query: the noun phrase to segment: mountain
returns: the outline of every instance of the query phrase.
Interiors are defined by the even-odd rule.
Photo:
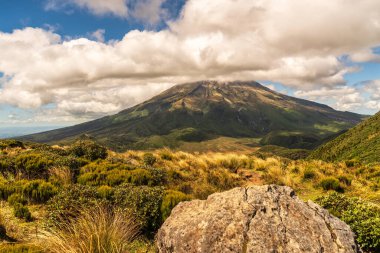
[[[380,162],[380,112],[372,117],[364,121],[348,131],[315,150],[309,157],[313,159],[320,159],[328,161],[355,160],[367,163],[374,162]]]
[[[209,141],[225,137],[240,139],[246,137],[245,142],[253,146],[271,144],[294,148],[310,148],[324,138],[355,125],[363,119],[362,115],[346,112],[337,111],[328,106],[284,95],[269,89],[256,82],[229,82],[203,81],[202,82],[190,83],[175,86],[148,101],[125,110],[117,114],[74,126],[22,137],[19,139],[31,141],[50,143],[60,143],[69,142],[84,135],[110,147],[116,150],[156,148],[165,146],[178,147],[186,143]]]

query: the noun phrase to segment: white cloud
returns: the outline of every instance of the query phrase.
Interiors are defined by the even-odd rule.
[[[165,9],[162,8],[162,4],[167,0],[139,0],[135,6],[132,15],[139,20],[146,22],[151,25],[152,25],[156,24],[160,22],[162,18],[166,13]]]
[[[105,30],[103,29],[99,29],[95,31],[90,35],[92,36],[89,36],[99,42],[105,42]]]
[[[324,102],[330,104],[332,103],[333,107],[339,110],[346,111],[360,108],[364,100],[360,92],[357,88],[353,87],[343,86],[345,87],[329,88],[325,87],[317,90],[301,91],[295,91],[295,95],[299,97],[311,100]]]
[[[360,102],[360,94],[345,86],[345,74],[357,70],[341,61],[341,55],[350,55],[356,61],[369,59],[357,56],[361,52],[372,52],[371,48],[380,45],[380,2],[376,0],[319,0],[259,0],[255,1],[237,0],[188,0],[178,20],[171,22],[168,29],[159,32],[147,31],[129,31],[122,40],[104,43],[101,29],[92,36],[98,41],[92,41],[86,38],[65,40],[53,32],[35,28],[28,28],[10,33],[0,33],[0,70],[6,77],[0,92],[0,101],[24,108],[36,108],[53,103],[61,114],[76,117],[87,115],[95,117],[113,112],[139,102],[173,84],[204,79],[239,80],[264,80],[281,83],[299,91],[298,96],[310,97],[309,92],[320,89],[336,100],[335,105],[337,109],[355,109]],[[121,15],[126,11],[121,5],[126,6],[124,1],[105,1],[75,0],[77,4],[100,14],[116,11]],[[142,13],[157,13],[162,1],[142,1],[153,5],[142,9]],[[141,14],[142,18],[150,17],[153,24],[159,16]]]
[[[380,55],[374,53],[372,49],[363,49],[365,50],[360,50],[350,55],[351,60],[355,62],[380,62]]]
[[[72,6],[76,6],[83,9],[87,9],[91,13],[98,16],[102,16],[110,14],[120,18],[128,18],[132,17],[142,22],[150,25],[154,25],[160,22],[162,18],[166,16],[167,10],[162,8],[162,4],[167,0],[69,0],[65,1],[59,0],[47,0],[45,6],[45,10],[49,11],[52,10],[67,10],[65,11],[71,14],[73,10],[67,9]]]
[[[127,0],[68,0],[64,1],[58,0],[47,0],[45,7],[46,10],[57,10],[65,7],[68,5],[77,5],[78,7],[85,8],[96,15],[112,14],[116,16],[123,17],[128,17],[128,9],[126,3]]]

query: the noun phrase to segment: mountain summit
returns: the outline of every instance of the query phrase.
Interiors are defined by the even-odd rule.
[[[245,138],[254,138],[262,144],[272,144],[289,147],[310,147],[322,139],[354,126],[362,120],[363,116],[354,113],[337,111],[328,106],[278,93],[255,82],[230,82],[202,81],[201,82],[189,83],[175,86],[155,97],[134,107],[124,110],[117,114],[74,126],[23,137],[21,139],[39,142],[54,143],[72,141],[81,136],[85,135],[95,139],[99,142],[117,150],[155,148],[164,146],[177,147],[185,142],[198,142],[222,137]]]

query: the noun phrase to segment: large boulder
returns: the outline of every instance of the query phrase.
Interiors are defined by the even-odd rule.
[[[222,193],[213,194],[206,200],[197,200],[181,203],[174,209],[157,234],[157,247],[159,252],[164,253],[174,252],[181,253],[203,252],[208,253],[248,252],[255,253],[265,252],[278,253],[282,252],[287,253],[293,252],[338,253],[361,252],[355,242],[354,234],[346,224],[330,214],[319,206],[310,201],[306,203],[300,200],[291,188],[271,185],[269,186],[258,186],[246,188],[238,188]]]

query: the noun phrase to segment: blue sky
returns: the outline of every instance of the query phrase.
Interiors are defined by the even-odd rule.
[[[291,95],[327,104],[338,110],[345,110],[365,114],[373,114],[380,110],[380,3],[376,0],[372,0],[348,6],[343,0],[339,0],[334,4],[327,0],[312,2],[297,0],[278,1],[210,0],[105,0],[20,0],[15,1],[0,1],[0,121],[3,127],[16,126],[61,126],[70,125],[115,113],[125,108],[141,102],[175,84],[206,79],[227,80],[258,80],[276,90]]]

